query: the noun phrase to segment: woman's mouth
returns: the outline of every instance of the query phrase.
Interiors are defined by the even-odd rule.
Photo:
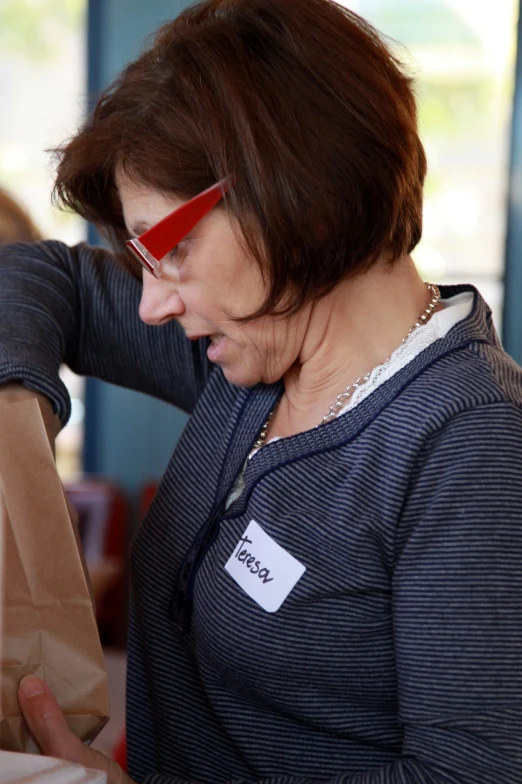
[[[211,342],[207,350],[207,356],[210,361],[214,363],[218,363],[223,354],[224,348],[226,344],[226,340],[225,335],[221,334],[209,335]]]

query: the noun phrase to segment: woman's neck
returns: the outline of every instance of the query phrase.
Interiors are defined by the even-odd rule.
[[[355,279],[346,281],[311,307],[298,360],[284,375],[285,392],[271,423],[269,437],[289,435],[314,427],[322,420],[339,394],[378,365],[384,362],[400,344],[429,302],[430,296],[410,257],[405,257],[391,267],[383,262],[372,267],[369,272]]]

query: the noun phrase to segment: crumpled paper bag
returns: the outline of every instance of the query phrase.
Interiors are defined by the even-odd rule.
[[[73,732],[84,741],[91,741],[106,723],[109,713],[107,680],[85,565],[82,556],[76,527],[70,516],[37,400],[32,398],[15,402],[0,400],[0,588],[0,748],[10,751],[38,752],[20,712],[17,697],[18,686],[24,676],[31,674],[44,680],[56,697]]]
[[[78,765],[47,757],[39,757],[31,755],[0,751],[0,784],[107,784],[107,774],[101,771],[90,770]]]

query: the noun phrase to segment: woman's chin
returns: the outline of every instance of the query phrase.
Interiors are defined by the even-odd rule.
[[[223,374],[228,382],[236,386],[245,387],[251,387],[257,385],[262,380],[259,373],[248,372],[245,368],[230,365],[230,366],[223,365],[221,366]]]
[[[252,360],[252,352],[244,351],[228,338],[226,338],[219,343],[214,351],[210,350],[208,353],[209,360],[213,356],[220,361],[214,363],[219,365],[227,381],[235,386],[244,387],[252,387],[260,383],[271,384],[279,380],[280,376],[267,378],[266,367],[260,367],[258,363]]]
[[[227,381],[235,386],[244,387],[252,387],[264,380],[261,371],[254,367],[249,367],[247,362],[240,357],[234,361],[226,361],[219,365]]]

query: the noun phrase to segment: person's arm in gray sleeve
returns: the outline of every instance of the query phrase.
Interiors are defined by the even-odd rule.
[[[146,326],[140,319],[138,309],[142,284],[119,266],[107,251],[81,244],[71,248],[59,242],[50,241],[36,244],[18,244],[0,247],[0,384],[19,382],[49,398],[62,422],[66,422],[70,411],[68,394],[58,375],[60,364],[65,363],[78,374],[92,376],[155,396],[190,412],[206,381],[209,370],[204,341],[190,342],[175,321],[159,327]]]

